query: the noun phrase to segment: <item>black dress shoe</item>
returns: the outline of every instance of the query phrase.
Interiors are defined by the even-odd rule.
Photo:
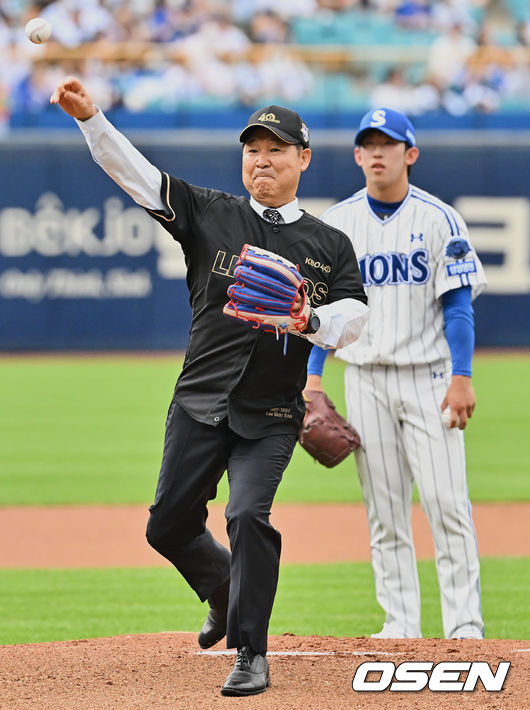
[[[209,648],[219,642],[226,634],[229,593],[229,587],[230,581],[228,578],[224,583],[217,588],[208,600],[210,610],[203,626],[198,636],[198,642],[201,648],[205,649]]]
[[[270,682],[269,665],[266,656],[255,652],[249,646],[245,646],[237,650],[237,656],[234,668],[227,678],[220,694],[226,696],[245,696],[258,694],[265,691]]]

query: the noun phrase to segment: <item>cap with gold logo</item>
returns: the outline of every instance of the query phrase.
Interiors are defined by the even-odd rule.
[[[295,111],[276,105],[271,105],[254,112],[248,119],[247,125],[240,134],[240,142],[244,143],[247,139],[252,128],[257,127],[264,127],[271,131],[283,141],[292,144],[300,144],[305,148],[309,147],[309,131],[306,125]]]

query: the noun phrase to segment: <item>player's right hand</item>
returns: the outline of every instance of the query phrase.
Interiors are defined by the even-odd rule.
[[[79,120],[86,120],[96,114],[99,111],[87,93],[84,86],[76,77],[70,76],[63,80],[57,87],[50,99],[50,104],[59,104],[64,111],[73,117]]]

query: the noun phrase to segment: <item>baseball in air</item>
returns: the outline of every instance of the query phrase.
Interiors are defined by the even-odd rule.
[[[38,44],[45,43],[50,38],[52,30],[48,21],[43,18],[34,18],[27,23],[25,27],[25,32],[27,36],[33,43]]]
[[[451,427],[451,411],[449,407],[445,408],[442,413],[442,418],[443,422],[447,429]],[[457,428],[460,424],[460,418],[458,415],[456,424]]]

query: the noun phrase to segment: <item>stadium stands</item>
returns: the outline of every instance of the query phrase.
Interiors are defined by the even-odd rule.
[[[477,113],[483,116],[519,116],[520,127],[527,128],[530,105],[530,14],[528,0],[409,1],[389,0],[300,0],[286,4],[270,0],[132,0],[38,0],[34,2],[0,0],[0,125],[8,128],[64,126],[64,121],[47,101],[58,79],[71,72],[80,75],[98,104],[106,111],[148,115],[155,125],[176,126],[186,122],[190,111],[209,114],[214,126],[220,110],[246,112],[266,103],[281,102],[316,112],[324,125],[338,124],[340,112],[360,112],[381,96],[414,115],[456,121]],[[455,45],[450,35],[456,25],[465,49],[447,77],[440,78],[432,68],[432,53],[447,39],[449,50]],[[39,15],[49,18],[55,33],[46,46],[31,45],[22,32],[26,20]]]

